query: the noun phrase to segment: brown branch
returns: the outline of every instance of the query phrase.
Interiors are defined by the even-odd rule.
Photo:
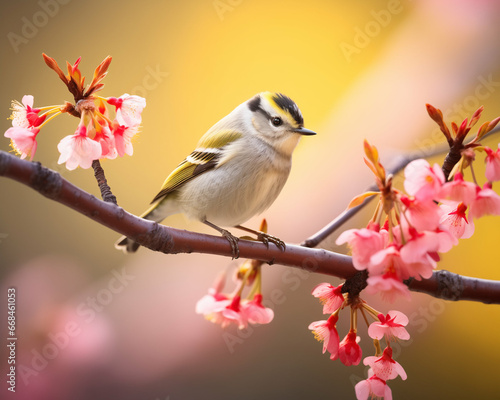
[[[100,200],[62,178],[59,174],[36,163],[20,159],[0,150],[0,176],[4,176],[29,186],[51,200],[56,201],[119,233],[129,237],[152,250],[170,254],[194,252],[232,257],[231,247],[225,238],[171,228],[134,216],[114,204]],[[241,257],[255,259],[271,264],[277,263],[282,265],[301,268],[309,271],[347,279],[359,272],[353,268],[351,257],[320,249],[314,249],[291,245],[286,246],[285,252],[272,245],[267,248],[263,243],[240,240],[239,245]],[[489,304],[500,304],[500,282],[464,277],[444,271],[436,271],[430,279],[426,280],[409,282],[410,289],[448,300],[466,300],[477,301]]]

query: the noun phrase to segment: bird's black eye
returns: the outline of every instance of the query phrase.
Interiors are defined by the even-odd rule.
[[[272,120],[272,124],[276,127],[281,126],[283,122],[281,118],[279,117],[273,117]]]

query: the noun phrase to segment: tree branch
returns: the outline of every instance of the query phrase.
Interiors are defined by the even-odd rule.
[[[231,247],[225,238],[170,228],[135,216],[112,203],[103,201],[77,187],[64,179],[56,172],[46,168],[40,164],[23,160],[0,150],[0,175],[27,185],[50,199],[58,202],[119,233],[127,236],[152,250],[170,254],[194,252],[232,257]],[[239,245],[241,257],[260,260],[270,264],[278,263],[287,266],[302,268],[309,271],[347,279],[359,272],[353,267],[351,257],[320,249],[313,249],[287,244],[285,252],[274,246],[267,247],[259,242],[240,240]],[[445,271],[436,271],[430,279],[421,281],[413,280],[409,284],[410,289],[448,300],[465,300],[478,301],[489,304],[500,304],[500,282],[464,277]]]

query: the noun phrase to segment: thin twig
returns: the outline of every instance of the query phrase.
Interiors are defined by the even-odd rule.
[[[110,202],[117,205],[117,201],[110,188],[108,184],[105,176],[104,171],[98,159],[92,162],[92,167],[94,170],[94,175],[97,181],[101,194],[102,199],[106,202]]]
[[[231,247],[225,238],[170,228],[135,216],[125,211],[120,207],[108,202],[103,201],[75,186],[61,177],[57,172],[47,169],[40,164],[23,160],[0,150],[0,176],[4,176],[29,186],[43,195],[68,207],[107,227],[136,241],[149,249],[169,254],[194,252],[232,257]],[[351,257],[321,249],[313,249],[287,244],[285,252],[272,245],[268,248],[262,243],[240,240],[239,245],[241,257],[259,260],[271,264],[278,263],[285,266],[296,267],[309,271],[347,279],[359,272],[353,267]],[[500,282],[464,277],[444,271],[436,271],[430,279],[410,282],[409,286],[411,290],[427,293],[432,296],[452,300],[466,300],[477,301],[489,304],[500,304]]]

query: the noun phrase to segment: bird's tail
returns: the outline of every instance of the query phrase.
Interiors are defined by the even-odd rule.
[[[132,239],[125,236],[122,236],[116,241],[114,245],[116,249],[121,250],[125,253],[132,253],[136,252],[140,245]],[[160,222],[164,219],[170,214],[161,213],[158,206],[162,203],[158,202],[154,204],[139,217],[153,221]]]

